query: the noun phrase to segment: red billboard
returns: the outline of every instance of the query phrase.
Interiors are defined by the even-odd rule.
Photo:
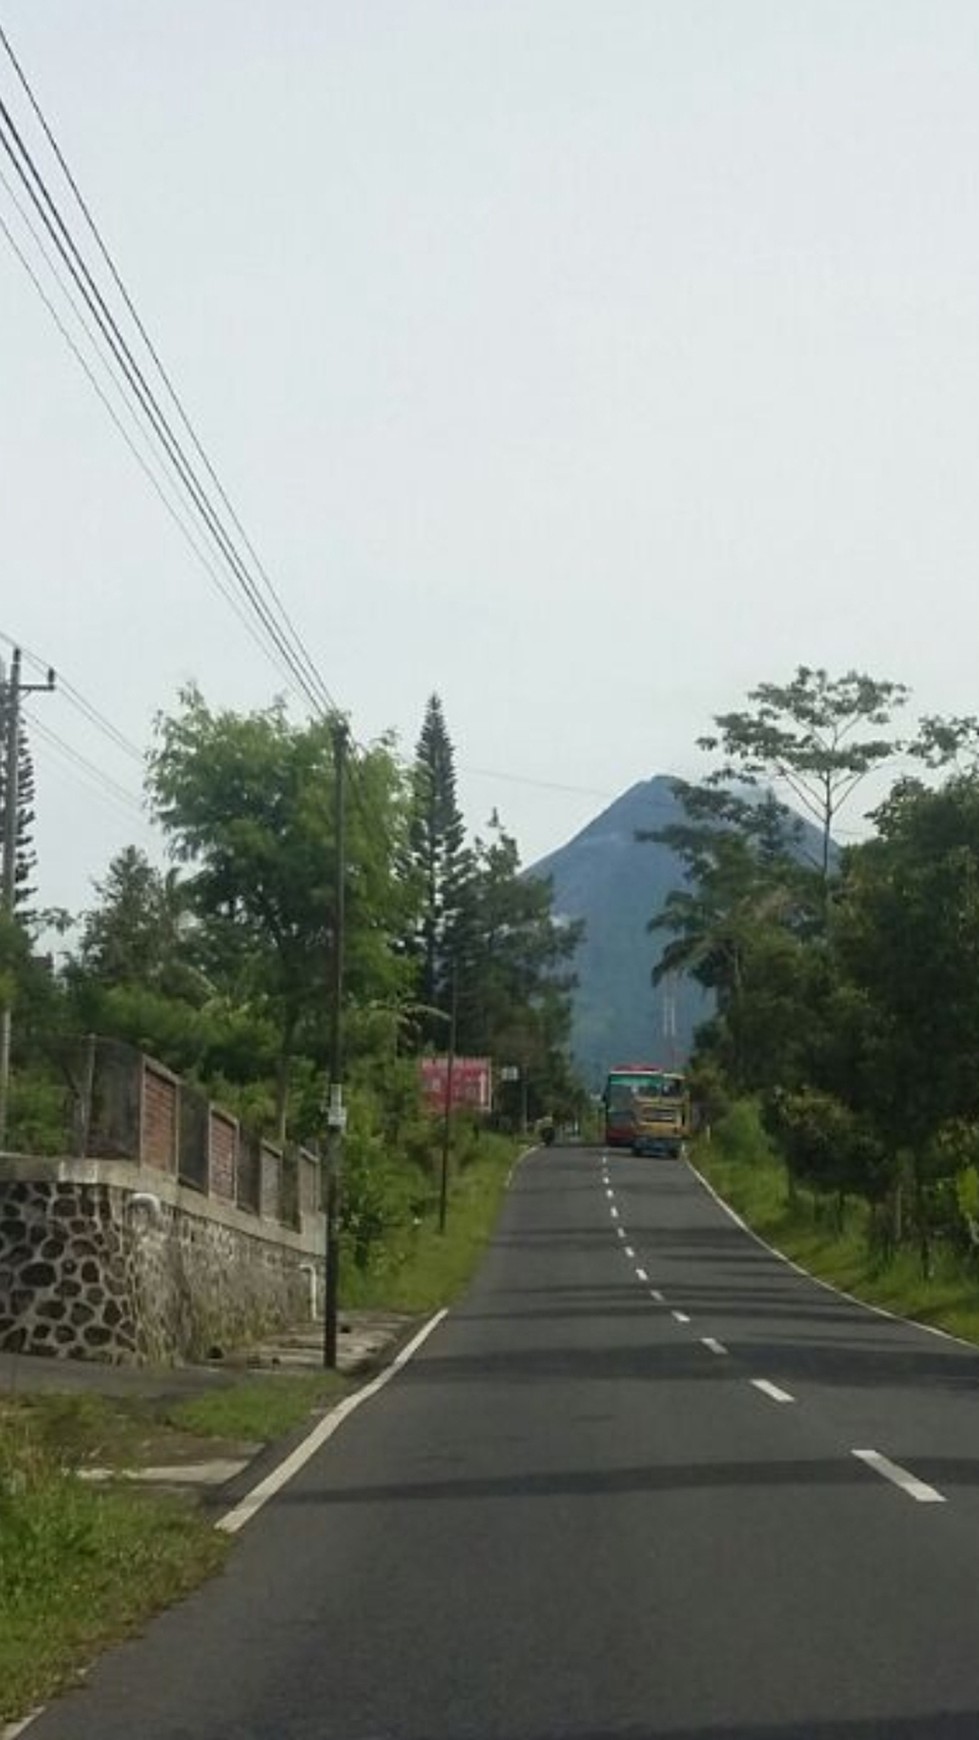
[[[481,1057],[456,1057],[452,1060],[451,1081],[451,1107],[490,1112],[492,1099],[492,1068],[490,1059]],[[448,1104],[449,1060],[445,1055],[425,1057],[420,1060],[421,1088],[429,1111],[444,1113]]]

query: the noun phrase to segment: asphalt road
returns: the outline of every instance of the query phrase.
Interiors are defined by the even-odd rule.
[[[598,1740],[918,1740],[979,1740],[979,1356],[961,1346],[856,1307],[781,1264],[731,1221],[683,1164],[553,1149],[518,1170],[493,1244],[471,1290],[399,1376],[360,1409],[241,1534],[225,1575],[95,1666],[86,1689],[72,1694],[31,1726],[30,1740]]]

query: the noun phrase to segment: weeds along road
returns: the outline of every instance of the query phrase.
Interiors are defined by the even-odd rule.
[[[243,1531],[224,1575],[94,1668],[87,1686],[47,1711],[28,1732],[36,1740],[479,1740],[870,1740],[876,1737],[976,1740],[979,1727],[979,1359],[972,1351],[852,1305],[781,1264],[733,1223],[683,1164],[558,1149],[532,1157],[516,1174],[494,1242],[468,1295],[386,1388],[362,1407]]]

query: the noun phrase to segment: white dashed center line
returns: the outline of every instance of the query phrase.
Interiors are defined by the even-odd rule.
[[[690,1322],[690,1317],[684,1312],[677,1310],[672,1310],[671,1315],[675,1321],[682,1324],[686,1324]]]
[[[883,1477],[896,1485],[917,1501],[923,1503],[943,1503],[947,1500],[937,1489],[922,1481],[882,1454],[872,1449],[854,1449],[852,1454]]]
[[[775,1401],[781,1403],[787,1403],[794,1402],[795,1398],[789,1393],[768,1380],[758,1378],[749,1380],[754,1387]]]
[[[658,1303],[663,1304],[664,1302],[664,1297],[661,1291],[657,1289],[651,1288],[650,1291],[650,1297]]]
[[[612,1199],[614,1196],[614,1192],[611,1188],[607,1188],[605,1192],[607,1198]]]
[[[715,1338],[711,1337],[702,1337],[702,1343],[708,1350],[717,1355],[724,1355],[728,1351],[724,1344]]]
[[[637,1267],[635,1272],[638,1279],[644,1282],[648,1281],[648,1276],[646,1271],[642,1267]]]
[[[623,1247],[624,1253],[628,1259],[634,1259],[635,1253],[632,1247],[627,1244]]]
[[[616,1206],[613,1205],[610,1209],[610,1213],[613,1218],[618,1219],[619,1217],[619,1212]]]
[[[626,1235],[624,1227],[619,1226],[615,1229],[617,1234],[620,1238],[625,1239]]]

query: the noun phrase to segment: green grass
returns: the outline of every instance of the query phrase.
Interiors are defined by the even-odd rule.
[[[419,1226],[398,1228],[374,1250],[369,1270],[360,1271],[347,1259],[341,1277],[341,1297],[346,1308],[371,1307],[421,1313],[450,1304],[468,1283],[494,1229],[510,1168],[527,1143],[486,1133],[481,1137],[478,1154],[451,1179],[447,1208],[446,1233],[439,1234],[435,1206]]]
[[[338,1373],[324,1371],[298,1374],[272,1373],[165,1406],[164,1417],[170,1425],[200,1436],[242,1441],[265,1442],[298,1426],[315,1409],[330,1405],[350,1388],[350,1380]]]
[[[187,1593],[221,1564],[228,1546],[203,1516],[179,1500],[91,1489],[55,1453],[27,1409],[5,1405],[0,1413],[0,1719],[14,1719],[71,1682],[99,1649],[139,1629],[152,1614]]]
[[[979,1277],[966,1271],[954,1254],[938,1245],[934,1253],[934,1271],[930,1279],[923,1278],[916,1251],[901,1249],[885,1267],[871,1252],[867,1238],[868,1211],[861,1201],[849,1203],[842,1231],[837,1228],[830,1204],[799,1188],[791,1199],[786,1169],[772,1151],[749,1108],[737,1107],[733,1125],[727,1118],[718,1125],[711,1143],[702,1139],[693,1146],[692,1161],[720,1194],[766,1241],[814,1275],[868,1302],[979,1343]]]

